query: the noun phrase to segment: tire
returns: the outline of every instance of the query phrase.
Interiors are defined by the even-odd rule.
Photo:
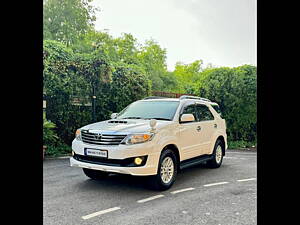
[[[83,171],[86,176],[94,180],[98,180],[108,176],[108,173],[106,172],[95,170],[94,170],[83,168]]]
[[[168,149],[165,149],[161,154],[158,167],[157,174],[149,178],[149,183],[153,189],[161,191],[169,189],[173,184],[175,181],[177,174],[177,160],[176,156],[174,152]]]
[[[207,161],[207,166],[210,168],[219,168],[221,166],[223,159],[223,155],[224,147],[223,143],[219,140],[217,140],[216,145],[215,143],[213,154],[212,153],[213,157],[211,160]]]

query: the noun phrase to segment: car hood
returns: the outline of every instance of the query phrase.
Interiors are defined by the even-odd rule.
[[[87,130],[92,130],[99,131],[105,133],[127,133],[125,134],[132,133],[149,132],[151,129],[150,124],[150,120],[136,119],[110,119],[112,120],[108,120],[91,124],[85,126],[80,129]],[[155,127],[157,131],[158,130],[172,123],[172,121],[157,120],[157,123]]]

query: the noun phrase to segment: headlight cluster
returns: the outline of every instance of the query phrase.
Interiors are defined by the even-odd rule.
[[[75,138],[80,141],[82,140],[81,137],[81,131],[79,128],[77,131],[76,129]]]
[[[135,144],[142,143],[152,140],[152,139],[154,135],[155,134],[149,133],[145,133],[141,134],[131,134],[126,137],[122,142],[121,144]]]

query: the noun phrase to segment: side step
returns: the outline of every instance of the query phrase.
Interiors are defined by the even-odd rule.
[[[181,161],[180,165],[180,169],[182,169],[195,165],[202,163],[211,159],[212,159],[213,155],[202,155],[204,156],[200,156],[193,158],[187,160]]]

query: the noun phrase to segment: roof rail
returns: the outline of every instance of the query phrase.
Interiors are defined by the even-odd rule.
[[[211,102],[212,101],[206,98],[199,97],[195,96],[183,95],[179,98],[180,100],[187,99],[198,99],[199,100]]]
[[[153,99],[163,99],[167,97],[155,96],[150,96],[145,98],[142,100]]]

